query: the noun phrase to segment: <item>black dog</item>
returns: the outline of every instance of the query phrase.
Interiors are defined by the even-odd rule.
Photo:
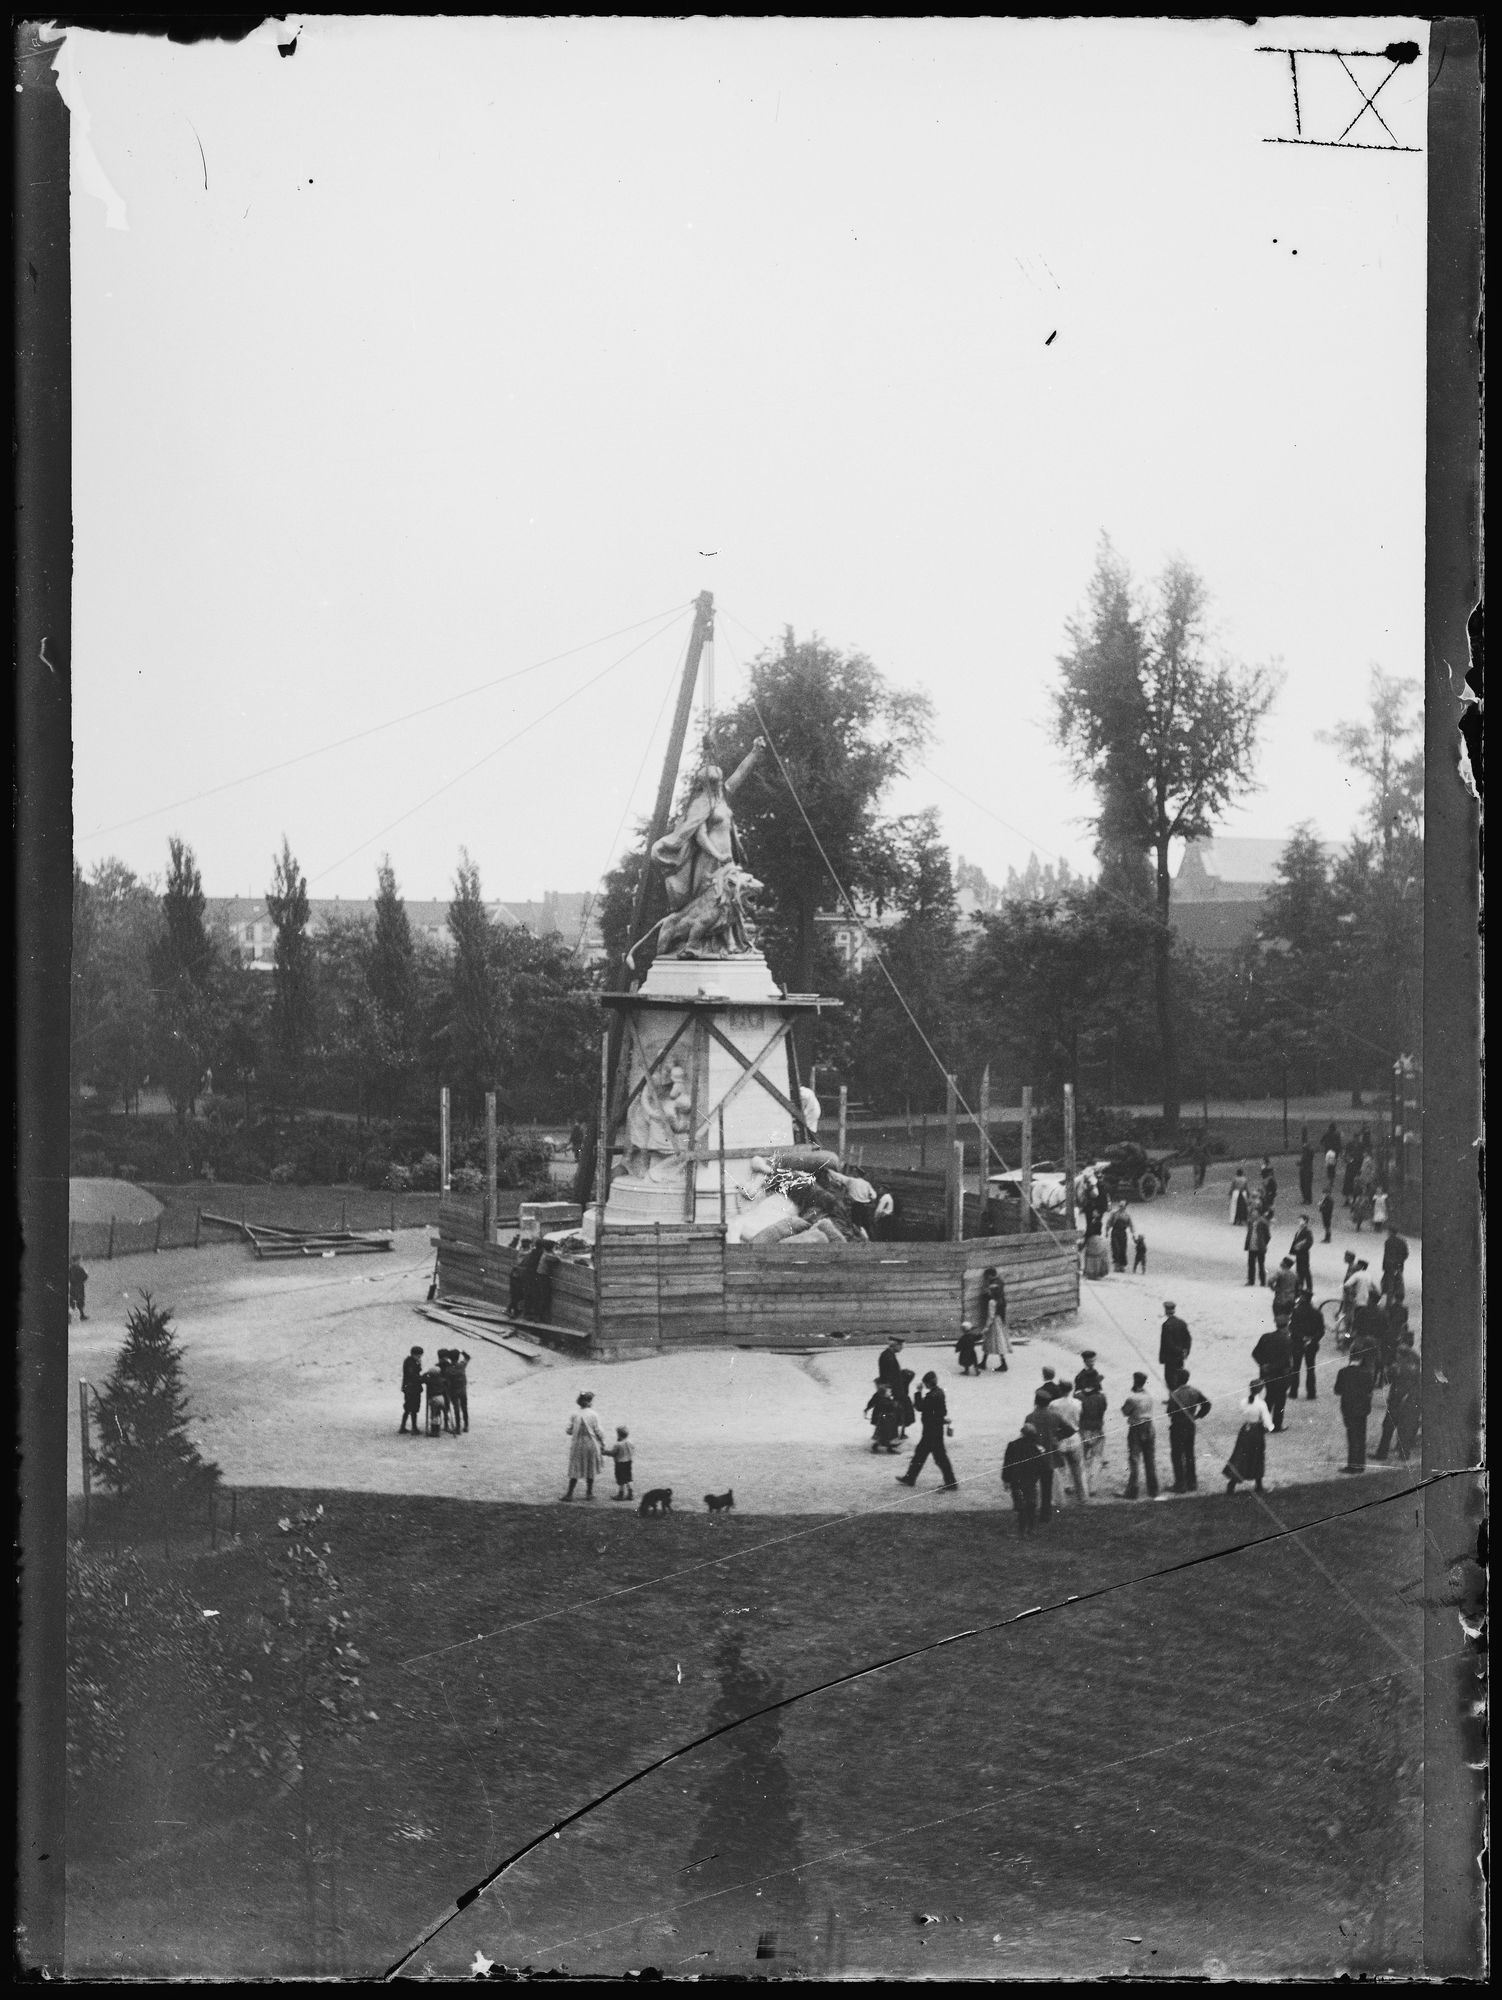
[[[704,1498],[705,1504],[711,1515],[732,1509],[735,1505],[733,1490],[728,1490],[723,1494],[718,1496],[706,1494]]]
[[[644,1495],[639,1505],[638,1511],[640,1516],[668,1513],[672,1511],[672,1488],[662,1488],[649,1490]]]

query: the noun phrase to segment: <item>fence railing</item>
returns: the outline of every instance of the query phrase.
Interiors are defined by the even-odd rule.
[[[152,1220],[70,1220],[68,1254],[87,1260],[101,1260],[176,1249],[205,1247],[233,1240],[237,1221],[302,1231],[370,1230],[425,1226],[436,1221],[440,1199],[436,1192],[395,1194],[376,1190],[283,1190],[275,1188],[240,1189],[208,1186],[194,1207],[171,1202]]]

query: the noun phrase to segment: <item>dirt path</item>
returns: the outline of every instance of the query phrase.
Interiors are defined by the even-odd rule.
[[[1121,1401],[1137,1368],[1163,1396],[1156,1360],[1163,1299],[1172,1297],[1193,1332],[1192,1376],[1213,1403],[1198,1448],[1202,1487],[1212,1488],[1234,1436],[1236,1402],[1251,1374],[1250,1347],[1271,1322],[1268,1292],[1245,1288],[1241,1233],[1227,1224],[1225,1186],[1216,1179],[1136,1211],[1149,1240],[1149,1273],[1085,1284],[1078,1324],[1019,1339],[1008,1374],[962,1379],[949,1345],[906,1348],[907,1365],[939,1373],[956,1427],[951,1449],[961,1491],[941,1497],[931,1470],[912,1493],[892,1483],[905,1460],[872,1455],[862,1412],[876,1367],[874,1347],[805,1358],[738,1351],[699,1351],[610,1366],[547,1353],[532,1364],[479,1341],[470,1343],[471,1433],[459,1439],[398,1436],[400,1360],[413,1343],[432,1350],[458,1339],[413,1311],[425,1296],[433,1258],[427,1230],[401,1231],[393,1254],[286,1265],[259,1264],[244,1245],[126,1259],[93,1268],[89,1321],[70,1328],[70,1373],[102,1384],[120,1342],[127,1304],[143,1285],[175,1309],[202,1446],[233,1484],[299,1485],[553,1504],[562,1492],[567,1449],[563,1431],[578,1391],[591,1388],[608,1437],[624,1422],[637,1448],[637,1487],[672,1485],[680,1505],[702,1511],[702,1494],[734,1488],[740,1510],[763,1514],[862,1511],[885,1506],[1001,1507],[1000,1455],[1029,1407],[1044,1362],[1074,1373],[1082,1347],[1095,1348],[1110,1399],[1103,1501],[1120,1497],[1126,1472]],[[1269,1440],[1269,1489],[1333,1474],[1344,1460],[1344,1432],[1329,1388],[1338,1362],[1327,1344],[1319,1359],[1319,1400],[1289,1405],[1286,1433]],[[1332,1246],[1316,1245],[1315,1298],[1337,1293],[1347,1244],[1378,1260],[1371,1235],[1337,1228]],[[1420,1250],[1414,1243],[1408,1267],[1411,1323],[1420,1329]],[[69,1424],[69,1490],[82,1490],[77,1419]],[[1281,1204],[1273,1251],[1284,1251],[1298,1213]],[[1167,1480],[1166,1422],[1159,1422],[1158,1463]],[[612,1507],[608,1475],[592,1504]]]

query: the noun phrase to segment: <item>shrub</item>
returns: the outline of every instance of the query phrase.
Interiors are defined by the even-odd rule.
[[[101,1151],[76,1151],[70,1162],[70,1174],[84,1178],[113,1178],[113,1167],[109,1156]]]
[[[470,1166],[463,1166],[452,1169],[450,1178],[451,1190],[455,1193],[468,1196],[482,1194],[484,1189],[484,1176],[481,1168]]]
[[[388,1171],[385,1184],[387,1190],[394,1193],[404,1193],[410,1191],[413,1184],[410,1169],[398,1164],[393,1164]]]
[[[148,1707],[175,1711],[180,1725],[184,1715],[201,1711],[219,1686],[219,1641],[216,1627],[187,1589],[156,1576],[134,1555],[110,1560],[72,1544],[66,1558],[67,1643],[65,1677],[67,1775],[76,1786],[101,1779],[119,1766],[126,1751],[129,1724]]]
[[[297,1180],[297,1169],[293,1163],[284,1161],[273,1167],[269,1177],[271,1184],[281,1186],[294,1184]]]
[[[411,1170],[410,1185],[414,1190],[428,1192],[439,1190],[441,1183],[441,1161],[435,1153],[425,1153]]]
[[[372,1191],[384,1189],[393,1163],[385,1152],[370,1152],[359,1161],[356,1177],[362,1186]]]

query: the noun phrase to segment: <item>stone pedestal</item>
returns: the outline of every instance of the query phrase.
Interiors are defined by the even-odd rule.
[[[787,1037],[799,1014],[821,1005],[809,995],[790,999],[780,993],[760,953],[725,960],[657,959],[638,993],[605,998],[625,1016],[616,1101],[612,1174],[603,1219],[606,1227],[720,1222],[722,1182],[725,1216],[734,1217],[750,1159],[799,1144]]]

